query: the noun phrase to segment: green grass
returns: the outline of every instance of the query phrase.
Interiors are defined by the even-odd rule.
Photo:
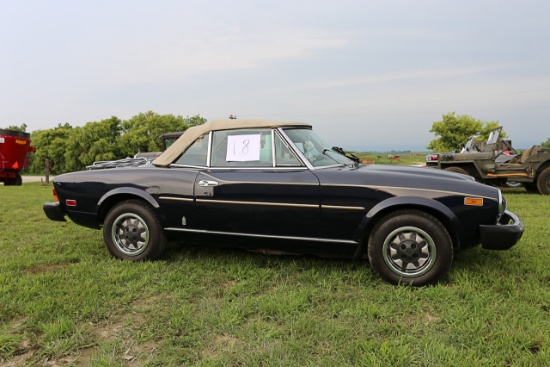
[[[365,152],[361,153],[353,153],[361,159],[367,159],[371,161],[369,163],[383,164],[398,165],[421,165],[426,163],[425,157],[427,156],[423,153],[403,154],[377,153],[374,153]]]
[[[132,263],[112,259],[104,247],[101,232],[83,228],[71,223],[50,222],[42,212],[42,202],[52,200],[51,188],[37,184],[0,188],[3,209],[0,213],[0,366],[321,366],[550,366],[550,228],[547,217],[550,210],[550,197],[523,193],[522,189],[504,192],[510,208],[525,221],[526,231],[520,243],[509,251],[493,252],[476,248],[457,254],[448,280],[438,285],[419,289],[387,285],[375,276],[367,263],[298,256],[270,256],[234,250],[195,247],[183,244],[171,244],[162,260],[154,262]]]

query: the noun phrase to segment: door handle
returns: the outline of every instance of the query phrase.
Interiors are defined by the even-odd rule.
[[[199,186],[204,187],[208,187],[217,186],[220,184],[216,181],[204,180],[200,180],[198,183]]]

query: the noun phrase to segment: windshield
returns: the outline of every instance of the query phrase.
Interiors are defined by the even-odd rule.
[[[345,164],[345,165],[354,164],[354,162],[336,151],[328,144],[314,133],[311,129],[295,128],[297,129],[285,129],[284,131],[289,138],[300,151],[303,155],[314,167],[331,166]]]
[[[479,137],[481,135],[477,134],[474,134],[476,135],[471,136],[467,142],[462,149],[460,153],[466,153],[471,151],[473,147],[474,148],[475,148],[474,143],[475,139]]]
[[[493,144],[497,143],[499,137],[501,132],[502,128],[498,128],[490,132],[487,142],[487,144]]]

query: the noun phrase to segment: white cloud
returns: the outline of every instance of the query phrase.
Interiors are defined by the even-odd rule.
[[[477,74],[481,74],[515,67],[512,65],[504,65],[497,65],[473,67],[461,68],[449,68],[443,69],[439,68],[425,69],[418,69],[392,72],[382,74],[378,73],[370,75],[362,75],[346,78],[330,79],[289,85],[285,87],[277,89],[278,93],[284,90],[312,90],[336,88],[356,86],[360,85],[392,83],[403,81],[455,78],[460,77]]]
[[[275,60],[289,60],[307,57],[316,51],[343,47],[350,42],[344,34],[306,30],[274,30],[267,33],[247,33],[230,29],[225,33],[195,32],[192,37],[184,35],[166,40],[159,39],[139,45],[135,44],[128,45],[115,54],[113,58],[107,62],[102,61],[101,65],[107,65],[106,80],[110,83],[136,83],[156,81],[177,80],[189,76],[209,72],[238,70],[258,67],[267,62]]]

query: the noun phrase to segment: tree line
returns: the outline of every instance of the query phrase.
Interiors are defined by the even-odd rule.
[[[127,120],[122,120],[115,116],[99,121],[89,122],[82,126],[73,127],[69,123],[61,124],[51,129],[32,131],[31,136],[32,145],[36,148],[35,154],[29,154],[29,166],[25,172],[32,174],[44,174],[45,159],[49,158],[51,166],[50,173],[55,175],[68,172],[81,170],[96,161],[113,160],[132,157],[139,152],[153,152],[162,150],[162,142],[159,135],[169,132],[183,131],[192,126],[204,124],[208,121],[199,115],[183,117],[170,114],[161,115],[152,111],[148,111],[134,116]],[[11,126],[8,128],[25,131],[27,125]]]
[[[499,127],[499,121],[491,121],[485,122],[468,115],[457,115],[456,112],[451,112],[442,116],[442,120],[434,122],[430,131],[437,137],[427,145],[427,149],[438,152],[446,152],[459,151],[472,135],[480,134],[476,141],[487,141],[491,131]],[[545,142],[539,144],[550,148],[550,138]],[[500,136],[503,139],[509,136],[502,130]],[[538,141],[533,141],[533,145],[537,145]],[[534,136],[535,139],[540,137]]]
[[[134,116],[128,120],[121,120],[115,116],[100,121],[89,122],[82,126],[73,127],[69,123],[61,124],[52,129],[38,130],[31,133],[32,144],[36,149],[36,154],[29,154],[29,166],[25,172],[32,174],[43,174],[45,158],[49,158],[51,165],[50,171],[53,175],[80,170],[96,161],[114,160],[133,156],[139,152],[151,152],[162,150],[161,134],[176,131],[184,131],[189,127],[206,123],[206,119],[198,115],[190,117],[175,116],[171,114],[161,115],[152,111],[148,111]],[[440,152],[459,151],[470,136],[480,133],[478,140],[485,141],[490,131],[499,126],[499,121],[484,122],[468,115],[459,115],[453,112],[442,115],[442,120],[433,123],[430,132],[434,133],[435,138],[427,145],[427,149]],[[7,126],[7,129],[26,132],[27,124]],[[541,146],[550,147],[550,138],[546,142],[542,142]],[[506,138],[507,134],[502,130],[500,138]]]

